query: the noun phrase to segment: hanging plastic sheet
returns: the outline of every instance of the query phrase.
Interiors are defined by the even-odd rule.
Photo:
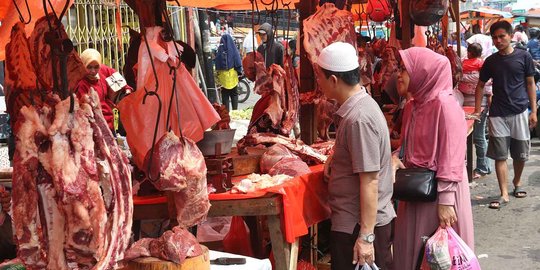
[[[170,67],[176,67],[179,60],[173,43],[163,41],[160,36],[162,27],[151,27],[146,29],[146,36],[156,70],[159,87],[155,90],[162,100],[162,106],[160,118],[157,128],[157,138],[161,138],[170,128],[179,137],[179,123],[182,128],[183,135],[196,142],[202,139],[204,131],[221,119],[183,64],[177,68],[176,89],[177,97],[172,97],[173,82],[173,73]],[[143,168],[143,163],[146,153],[151,150],[159,104],[157,99],[148,98],[143,104],[145,93],[145,86],[154,86],[156,81],[151,68],[151,59],[145,44],[141,44],[139,51],[137,82],[138,88],[136,92],[123,99],[118,106],[121,113],[121,120],[127,132],[127,138],[135,163],[139,168]],[[170,105],[169,127],[166,123]],[[168,102],[172,98],[174,102]]]

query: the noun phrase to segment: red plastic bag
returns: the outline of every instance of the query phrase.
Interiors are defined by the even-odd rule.
[[[452,228],[453,227],[447,227],[448,237],[448,245],[449,251],[452,261],[452,266],[449,270],[481,270],[481,268],[478,259],[474,253]]]
[[[224,251],[230,253],[253,257],[253,251],[251,245],[249,232],[247,226],[244,221],[242,217],[238,216],[234,216],[232,219],[230,229],[228,233],[223,240]]]
[[[386,0],[369,0],[367,8],[367,13],[370,19],[375,22],[383,22],[387,20],[391,17],[392,13],[392,9],[389,2]]]

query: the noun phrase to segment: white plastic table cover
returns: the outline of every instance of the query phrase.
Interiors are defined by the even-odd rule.
[[[246,258],[246,264],[242,265],[231,265],[227,266],[221,265],[211,265],[210,269],[213,270],[233,270],[231,269],[238,270],[272,270],[271,263],[269,259],[264,259],[262,260],[235,254],[228,253],[210,250],[209,255],[211,260],[221,257],[242,258]]]

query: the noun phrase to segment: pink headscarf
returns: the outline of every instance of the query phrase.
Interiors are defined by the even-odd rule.
[[[454,182],[462,181],[465,167],[466,140],[467,134],[464,111],[452,94],[452,78],[449,59],[426,48],[415,47],[400,51],[401,58],[409,74],[410,80],[408,91],[412,94],[413,100],[408,103],[404,111],[402,133],[406,139],[405,156],[405,167],[419,167],[428,168],[436,171],[437,178],[447,181]],[[439,189],[443,186],[439,184]]]
[[[441,55],[425,47],[413,47],[406,50],[400,50],[399,52],[410,77],[410,81],[408,89],[415,101],[418,102],[423,103],[432,99],[444,91],[452,92],[452,82],[450,62],[447,57]]]

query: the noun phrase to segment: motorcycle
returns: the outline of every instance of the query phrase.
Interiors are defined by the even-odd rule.
[[[239,103],[243,103],[248,100],[249,97],[252,90],[251,87],[252,87],[252,83],[245,75],[241,75],[239,78],[239,82],[237,87],[238,93],[238,101]]]

